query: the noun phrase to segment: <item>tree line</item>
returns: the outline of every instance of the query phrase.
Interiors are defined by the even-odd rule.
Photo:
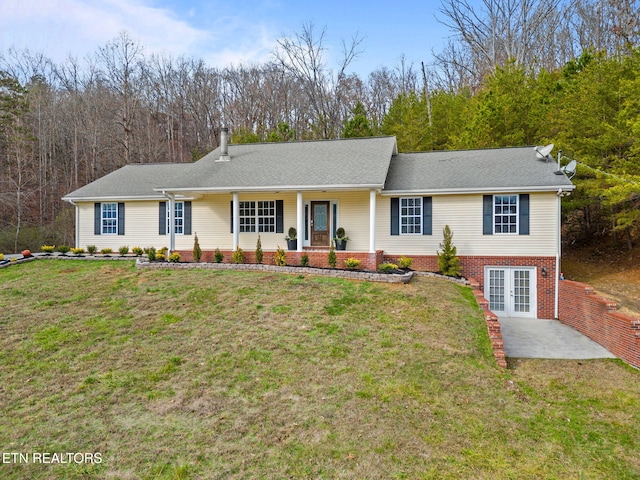
[[[336,68],[327,67],[325,31],[305,23],[299,32],[278,40],[271,62],[214,69],[197,58],[145,55],[143,47],[124,32],[83,61],[71,57],[61,63],[52,62],[45,54],[10,49],[0,54],[0,251],[13,251],[45,244],[73,244],[73,209],[59,200],[65,194],[129,163],[195,161],[218,146],[220,127],[229,126],[233,142],[282,141],[396,134],[400,151],[483,148],[554,143],[569,157],[579,160],[577,193],[570,197],[566,214],[573,241],[600,235],[611,236],[631,248],[638,236],[640,167],[638,137],[640,130],[640,7],[634,0],[481,0],[479,8],[464,1],[443,0],[437,16],[452,32],[451,42],[428,64],[411,64],[402,57],[393,68],[381,67],[363,78],[348,69],[363,47],[362,39],[355,37],[343,44],[342,56]]]

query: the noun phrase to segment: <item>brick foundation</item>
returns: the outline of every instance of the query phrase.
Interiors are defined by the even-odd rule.
[[[559,320],[563,323],[572,327],[598,343],[625,362],[640,369],[640,319],[618,312],[616,303],[594,294],[593,288],[585,284],[568,280],[560,281],[559,296]]]

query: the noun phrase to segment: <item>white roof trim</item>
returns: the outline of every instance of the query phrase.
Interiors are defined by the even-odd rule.
[[[501,186],[482,188],[483,189],[473,188],[443,189],[395,190],[382,190],[381,195],[386,196],[411,195],[425,194],[432,195],[476,194],[503,193],[517,193],[530,192],[534,193],[541,192],[557,192],[559,189],[565,191],[571,191],[575,189],[575,185],[556,185],[554,186],[527,186],[505,187],[499,187]]]
[[[165,187],[161,188],[154,188],[154,190],[160,192],[164,191],[172,193],[177,192],[219,193],[240,192],[268,192],[291,191],[310,191],[325,190],[329,191],[344,190],[364,190],[379,189],[383,188],[383,184],[332,184],[330,185],[309,185],[299,186],[293,185],[271,186],[258,186],[252,187],[240,186],[218,187],[204,187],[206,188],[191,187],[169,188]]]
[[[98,197],[94,196],[88,197],[67,197],[69,196],[62,197],[62,200],[72,203],[79,202],[87,202],[91,201],[102,202],[145,201],[158,201],[156,200],[164,201],[167,197],[160,194],[158,195],[134,196],[102,196]],[[175,199],[178,200],[194,200],[196,196],[180,196]]]

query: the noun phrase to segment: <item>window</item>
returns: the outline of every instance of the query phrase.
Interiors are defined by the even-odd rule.
[[[422,197],[412,197],[410,198],[400,198],[400,234],[422,234]]]
[[[101,203],[101,234],[105,235],[114,234],[114,235],[118,233],[118,203]]]
[[[184,234],[184,202],[180,201],[179,202],[175,202],[174,215],[175,234],[181,235]],[[169,209],[167,209],[166,222],[166,232],[170,232],[170,214]]]
[[[256,232],[256,227],[258,232],[276,232],[276,201],[241,201],[239,204],[239,218],[240,232]]]
[[[493,200],[494,198],[494,233],[518,233],[518,195],[494,195]]]

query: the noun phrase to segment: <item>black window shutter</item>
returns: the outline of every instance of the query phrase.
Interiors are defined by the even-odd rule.
[[[399,204],[400,206],[399,198],[393,197],[395,198],[391,198],[391,235],[399,235],[399,219],[400,209]]]
[[[99,202],[94,204],[94,234],[97,235],[101,235],[101,221],[102,223],[101,214],[101,202],[100,204]]]
[[[158,223],[159,227],[159,235],[167,235],[167,201],[163,201],[159,203],[159,219]]]
[[[192,235],[192,201],[184,201],[184,216],[183,235]]]
[[[422,204],[422,235],[432,235],[432,197],[423,197]]]
[[[520,194],[519,199],[519,235],[529,235],[530,227],[530,201],[529,194]]]
[[[234,233],[233,216],[233,201],[231,201],[230,204],[230,233]]]
[[[276,233],[284,233],[284,215],[283,200],[275,200],[276,212]]]
[[[119,202],[121,203],[118,203],[118,223],[117,230],[118,230],[117,234],[120,235],[125,235],[125,205],[123,202]]]
[[[493,235],[493,195],[483,195],[483,235]]]

